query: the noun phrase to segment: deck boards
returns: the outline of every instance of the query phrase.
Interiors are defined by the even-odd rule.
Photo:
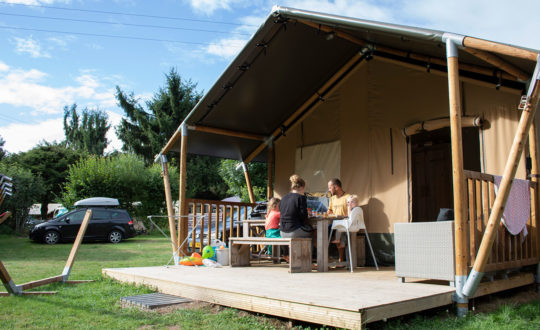
[[[328,325],[351,328],[358,328],[363,323],[370,322],[449,304],[451,304],[454,288],[444,285],[398,282],[393,268],[384,268],[379,271],[369,268],[357,268],[353,274],[345,270],[322,273],[315,272],[289,274],[285,265],[268,265],[263,266],[210,268],[202,267],[168,266],[103,269],[105,275],[121,281],[149,285],[156,288],[161,292],[257,312]]]

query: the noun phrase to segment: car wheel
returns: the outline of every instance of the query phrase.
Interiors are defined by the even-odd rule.
[[[47,244],[52,245],[58,243],[60,239],[60,236],[58,232],[54,231],[48,231],[44,234],[43,238],[43,242]]]
[[[113,231],[109,233],[108,237],[108,241],[111,243],[115,244],[120,242],[122,240],[123,236],[122,232],[121,232],[117,230],[113,230]]]

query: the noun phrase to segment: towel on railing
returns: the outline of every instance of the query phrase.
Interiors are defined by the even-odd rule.
[[[516,235],[522,232],[525,237],[528,234],[526,225],[530,217],[530,203],[531,199],[530,194],[530,188],[529,181],[514,178],[503,215],[502,221],[506,228],[512,235]],[[501,176],[494,176],[495,192],[497,195],[502,178]]]

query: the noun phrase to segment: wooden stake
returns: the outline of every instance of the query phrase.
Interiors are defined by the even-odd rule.
[[[481,39],[470,37],[465,37],[463,40],[463,46],[477,49],[495,53],[508,56],[520,58],[527,60],[536,62],[538,54],[536,52],[508,45],[498,43]]]
[[[272,144],[268,147],[267,169],[267,200],[268,200],[273,197],[273,176],[274,168],[275,150],[272,142]]]
[[[92,216],[92,209],[88,209],[82,222],[76,238],[71,250],[70,254],[68,258],[62,274],[64,281],[68,279],[71,269],[73,265],[79,249],[83,239],[90,220]]]
[[[516,77],[522,81],[525,81],[529,79],[529,75],[518,68],[512,64],[507,62],[500,58],[490,53],[480,50],[472,48],[464,48],[465,51],[495,66]]]
[[[179,200],[179,211],[178,234],[178,238],[177,242],[183,242],[187,238],[188,232],[188,218],[184,216],[187,215],[186,194],[187,153],[187,128],[184,124],[181,129],[182,131],[181,141],[180,158]],[[184,255],[187,255],[187,248],[185,244],[181,250]],[[192,244],[195,244],[194,240]]]
[[[452,159],[453,187],[455,223],[454,222],[455,240],[455,250],[456,276],[466,276],[468,272],[468,248],[467,233],[466,229],[467,221],[466,180],[463,170],[463,155],[462,138],[461,115],[462,110],[461,105],[458,60],[457,56],[448,58],[448,78],[450,111],[450,120]]]
[[[164,185],[165,194],[168,219],[171,241],[173,256],[177,257],[178,255],[177,251],[178,247],[177,234],[176,230],[175,217],[175,212],[173,204],[171,191],[170,178],[168,168],[168,164],[166,156],[161,156],[162,173]],[[174,261],[177,263],[177,260]]]
[[[55,276],[30,282],[25,283],[20,285],[22,289],[23,290],[27,290],[36,287],[58,282],[62,281],[64,277],[63,275],[58,275],[56,276]]]
[[[0,224],[1,224],[11,216],[11,212],[10,211],[6,211],[0,218]]]
[[[530,96],[529,102],[523,110],[516,134],[506,163],[498,193],[495,199],[490,217],[480,245],[480,248],[471,273],[464,289],[465,296],[473,296],[483,275],[486,263],[494,241],[499,223],[504,210],[517,169],[527,135],[529,132],[540,97],[540,81],[536,80],[539,77],[533,76],[533,83],[534,88]]]

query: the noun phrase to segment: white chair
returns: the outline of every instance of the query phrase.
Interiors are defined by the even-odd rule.
[[[361,207],[355,207],[351,212],[350,216],[342,220],[333,220],[330,232],[328,242],[330,242],[332,235],[333,231],[336,230],[336,232],[347,233],[348,256],[350,267],[351,272],[353,272],[352,261],[350,233],[356,233],[360,231],[360,230],[364,230],[371,253],[377,270],[379,270],[378,266],[369,237],[365,224],[363,214]]]

